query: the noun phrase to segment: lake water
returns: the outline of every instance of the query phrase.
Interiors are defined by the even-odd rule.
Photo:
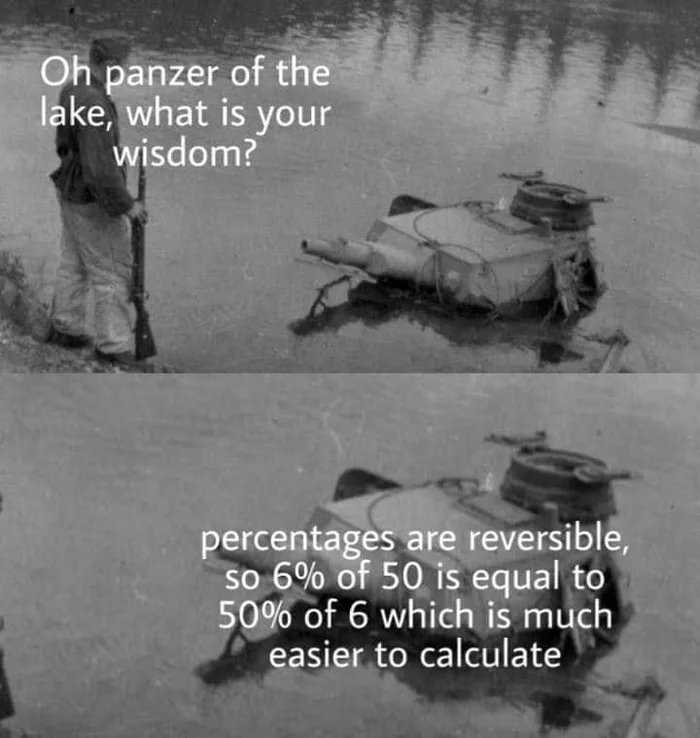
[[[40,126],[40,62],[45,55],[83,53],[93,32],[116,27],[135,39],[134,63],[242,64],[261,52],[269,62],[295,54],[309,64],[329,65],[333,84],[322,89],[232,88],[222,80],[202,93],[212,107],[223,96],[248,107],[260,104],[333,105],[328,126],[314,130],[277,129],[259,141],[250,168],[149,170],[148,285],[153,323],[163,360],[184,371],[527,371],[541,369],[539,346],[551,333],[535,325],[491,327],[480,320],[457,323],[417,312],[379,320],[340,308],[322,331],[299,338],[287,326],[305,314],[319,286],[336,275],[332,271],[298,263],[299,243],[304,236],[362,236],[398,193],[407,192],[441,202],[512,195],[513,184],[498,178],[499,172],[543,169],[550,178],[614,197],[614,204],[596,206],[598,252],[610,290],[577,330],[590,335],[623,327],[634,343],[631,370],[696,370],[700,363],[697,233],[700,226],[698,160],[700,101],[700,9],[694,0],[576,0],[471,0],[376,0],[295,2],[152,0],[68,2],[0,0],[1,129],[0,232],[3,247],[21,251],[37,281],[49,282],[55,266],[59,232],[55,199],[46,175],[55,165],[51,131]],[[119,105],[145,100],[155,91],[173,105],[196,94],[170,89],[116,91]],[[172,145],[181,131],[150,131],[150,140]],[[193,143],[208,143],[217,132],[212,128],[189,134]],[[124,130],[125,144],[137,144],[144,131]],[[565,361],[553,369],[575,370],[583,365]]]
[[[657,727],[664,738],[693,738],[700,733],[700,578],[697,409],[700,391],[696,377],[569,378],[564,377],[260,376],[120,378],[105,387],[105,377],[6,378],[0,385],[3,511],[0,520],[0,610],[5,620],[3,643],[21,726],[42,738],[215,738],[234,735],[334,736],[457,736],[601,738],[609,697],[599,692],[572,716],[570,728],[542,727],[541,694],[567,694],[566,679],[536,672],[510,680],[493,674],[378,670],[375,666],[312,673],[267,668],[265,650],[255,651],[226,684],[207,688],[193,673],[195,666],[219,653],[225,639],[218,627],[218,600],[229,597],[221,579],[202,570],[199,550],[201,529],[296,528],[304,524],[315,505],[330,498],[336,478],[346,467],[361,466],[405,483],[455,475],[501,478],[508,463],[509,450],[482,442],[490,432],[528,433],[546,427],[552,444],[602,457],[612,465],[641,471],[643,480],[616,484],[619,514],[614,520],[631,549],[624,561],[636,613],[614,650],[576,678],[606,682],[653,672],[667,691]]]

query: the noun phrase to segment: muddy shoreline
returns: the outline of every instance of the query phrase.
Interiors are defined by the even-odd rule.
[[[121,370],[99,361],[94,357],[94,347],[90,345],[81,349],[70,349],[48,342],[51,323],[48,304],[39,297],[39,293],[27,281],[21,258],[7,251],[0,251],[0,373],[120,373]],[[143,362],[143,370],[133,369],[137,373],[172,373],[172,369],[156,362]]]
[[[92,359],[91,350],[78,351],[65,349],[48,343],[41,343],[22,331],[7,318],[1,318],[0,323],[0,372],[7,373],[92,373],[109,371]]]
[[[26,280],[21,258],[8,252],[0,252],[3,258],[0,268],[0,373],[120,373],[118,369],[95,360],[92,345],[82,349],[67,349],[47,342],[50,329],[49,307],[47,302],[40,299],[39,294]],[[649,369],[621,330],[604,335],[567,333],[563,330],[556,340],[546,340],[536,331],[530,338],[534,345],[539,345],[540,362],[536,370],[540,373],[563,372],[608,373],[644,371]],[[330,307],[318,315],[308,316],[291,330],[301,333],[300,327],[303,322],[309,332],[324,331],[324,322],[333,321],[338,308]],[[178,369],[160,362],[150,360],[143,363],[143,369],[133,369],[133,373],[176,373]],[[452,325],[454,330],[460,330],[462,323],[460,316],[446,314],[438,317],[445,326]],[[516,332],[521,322],[501,321],[500,331]],[[383,306],[379,320],[390,318],[394,311]],[[17,267],[18,274],[8,272],[4,265],[9,261]],[[376,306],[354,306],[354,308],[376,310]]]
[[[55,344],[38,341],[23,331],[10,320],[0,317],[0,373],[14,373],[19,374],[32,373],[58,373],[118,374],[124,372],[116,367],[109,366],[95,359],[92,346],[82,349],[66,349]],[[146,363],[142,371],[135,370],[129,373],[173,373],[173,368],[155,363]]]
[[[3,316],[0,310],[0,373],[120,373],[119,369],[107,366],[94,358],[92,346],[82,349],[66,349],[57,345],[37,340],[10,319]],[[594,356],[588,368],[581,370],[587,373],[611,372],[629,373],[635,371],[635,346],[625,347],[622,356],[614,356],[612,351],[601,344],[600,356]],[[143,372],[135,371],[135,373],[176,373],[178,369],[157,362],[145,364]],[[572,370],[555,363],[543,363],[540,369],[541,373]],[[566,352],[566,347],[558,344],[551,344],[557,352]]]

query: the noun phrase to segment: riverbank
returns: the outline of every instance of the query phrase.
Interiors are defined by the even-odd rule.
[[[40,738],[39,734],[33,733],[28,733],[20,728],[12,727],[0,727],[0,738]]]
[[[39,342],[23,332],[8,319],[0,318],[0,373],[111,373],[115,371],[101,364],[92,358],[92,348],[78,351],[65,349],[53,344]]]
[[[99,373],[118,374],[124,371],[95,360],[92,346],[79,350],[69,350],[53,344],[37,341],[30,335],[24,333],[10,321],[0,317],[0,373]],[[146,362],[142,371],[133,370],[133,373],[174,373],[172,367],[150,362]]]
[[[21,257],[4,249],[0,254],[0,373],[118,373],[124,371],[94,359],[94,351],[91,345],[79,350],[66,348],[47,342],[51,329],[48,302],[40,297],[40,290],[28,281]],[[142,368],[132,370],[138,373],[171,373],[173,369],[148,361],[143,363]]]
[[[88,350],[79,352],[67,350],[46,342],[50,329],[50,320],[46,304],[38,297],[36,289],[29,283],[21,256],[3,249],[0,253],[0,372],[24,373],[31,372],[92,372],[100,370]]]

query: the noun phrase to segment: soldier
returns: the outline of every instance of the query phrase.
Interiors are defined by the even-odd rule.
[[[86,306],[89,288],[93,289],[95,309],[95,355],[99,360],[129,368],[134,362],[130,311],[131,267],[130,220],[146,221],[147,217],[143,204],[133,198],[126,189],[126,169],[118,167],[113,148],[120,146],[117,111],[104,86],[108,66],[124,66],[130,50],[128,42],[118,36],[94,39],[89,53],[89,70],[61,90],[59,104],[67,111],[73,95],[75,106],[100,106],[104,111],[103,125],[66,124],[56,128],[56,151],[61,160],[60,167],[50,175],[57,189],[62,221],[61,257],[57,272],[50,341],[75,349],[89,344],[90,338],[86,332]]]

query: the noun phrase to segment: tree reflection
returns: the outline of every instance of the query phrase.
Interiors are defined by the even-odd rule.
[[[416,76],[421,66],[428,49],[433,42],[433,27],[435,20],[435,13],[433,0],[415,0],[413,11],[411,14],[411,23],[415,38],[413,55],[412,60],[412,76]]]
[[[506,0],[239,0],[151,0],[146,11],[141,0],[39,0],[0,0],[0,15],[5,33],[32,26],[64,26],[75,31],[83,42],[96,30],[116,27],[132,33],[141,44],[162,49],[195,48],[229,52],[293,32],[301,32],[307,37],[337,38],[348,31],[366,27],[376,29],[375,64],[380,67],[384,62],[389,36],[396,26],[406,27],[413,36],[409,74],[417,76],[433,50],[439,51],[444,39],[436,30],[439,24],[456,25],[464,29],[464,47],[468,60],[486,39],[500,46],[500,77],[508,84],[522,43],[533,43],[545,59],[544,108],[570,71],[566,66],[573,46],[580,43],[594,49],[599,58],[598,80],[602,102],[612,95],[619,72],[633,50],[637,50],[648,60],[650,112],[657,116],[661,110],[673,75],[679,64],[700,65],[700,4],[693,0],[613,0],[593,6],[566,0],[528,1],[516,4]],[[692,112],[700,115],[700,101]]]

